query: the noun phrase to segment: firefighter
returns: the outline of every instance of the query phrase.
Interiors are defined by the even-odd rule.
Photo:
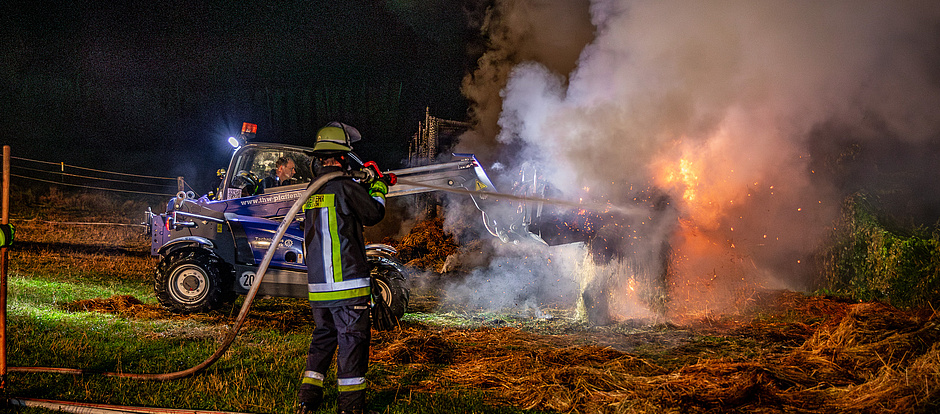
[[[309,297],[316,326],[312,336],[306,364],[298,394],[298,414],[313,413],[322,402],[325,376],[336,353],[338,398],[337,409],[339,413],[365,413],[365,401],[367,385],[365,381],[371,336],[370,301],[370,269],[366,258],[363,227],[374,225],[383,219],[385,212],[385,199],[388,189],[385,183],[377,180],[367,186],[344,176],[329,181],[308,199],[304,205],[306,262],[308,271]],[[313,169],[316,176],[339,171],[349,171],[358,161],[351,152],[353,143],[360,139],[359,132],[353,127],[334,121],[319,130],[313,153]]]

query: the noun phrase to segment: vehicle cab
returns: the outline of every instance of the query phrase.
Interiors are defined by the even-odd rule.
[[[214,200],[204,200],[210,203],[221,203],[218,207],[220,212],[257,217],[271,218],[283,216],[300,194],[313,179],[311,148],[268,143],[251,143],[238,148],[233,155]],[[276,186],[272,187],[265,184],[265,178],[273,176],[277,160],[283,157],[293,161],[295,171],[291,179]]]

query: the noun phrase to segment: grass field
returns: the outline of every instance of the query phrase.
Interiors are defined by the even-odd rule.
[[[435,290],[418,291],[400,329],[373,333],[369,379],[370,408],[383,413],[461,413],[862,412],[930,412],[937,409],[940,380],[940,333],[933,310],[899,309],[882,302],[861,302],[834,296],[813,296],[787,291],[760,292],[735,314],[702,316],[682,324],[626,321],[606,326],[589,326],[566,309],[549,309],[555,318],[539,318],[438,307]],[[165,373],[189,368],[207,358],[218,346],[237,314],[240,300],[230,308],[202,315],[177,315],[159,308],[153,296],[150,275],[156,263],[139,223],[146,205],[158,206],[163,200],[132,200],[97,194],[49,192],[22,192],[12,210],[18,241],[10,256],[8,323],[8,365],[18,367],[59,367],[130,373]],[[254,303],[246,325],[229,351],[205,372],[179,380],[155,382],[99,376],[11,372],[6,379],[6,398],[38,398],[123,405],[260,413],[291,413],[312,326],[307,305],[302,299],[260,299]],[[7,408],[14,413],[48,412],[34,408]],[[333,413],[336,406],[328,403],[320,412]],[[328,388],[330,402],[336,393]]]

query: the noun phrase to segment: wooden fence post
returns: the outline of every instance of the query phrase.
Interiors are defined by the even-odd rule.
[[[6,328],[7,324],[7,284],[8,262],[8,248],[3,246],[0,250],[0,391],[5,392],[7,369]],[[2,195],[2,216],[0,216],[0,224],[6,225],[9,224],[9,203],[10,181],[10,163],[11,157],[10,145],[3,146]]]

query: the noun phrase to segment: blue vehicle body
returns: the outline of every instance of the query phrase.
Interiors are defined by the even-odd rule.
[[[155,273],[155,293],[162,305],[173,310],[187,312],[210,310],[248,292],[256,282],[256,272],[282,220],[313,179],[310,148],[268,143],[252,143],[236,149],[216,192],[200,197],[182,192],[170,200],[164,213],[146,212],[151,241],[151,255],[162,257]],[[391,171],[399,178],[399,183],[389,188],[389,197],[445,190],[467,194],[482,213],[483,222],[491,234],[503,241],[536,240],[548,244],[570,243],[574,239],[556,236],[561,225],[537,226],[543,210],[540,203],[526,204],[524,196],[519,202],[497,202],[494,186],[474,156],[470,154],[454,154],[452,161]],[[258,289],[258,295],[305,298],[307,294],[306,271],[304,257],[302,215],[294,217],[279,245]],[[388,245],[372,244],[366,246],[377,290],[399,318],[407,308],[408,292],[405,286],[405,268],[394,258],[397,252]],[[277,158],[288,157],[294,161],[296,171],[293,180],[273,188],[263,188],[263,177],[271,173]],[[532,174],[525,174],[526,185],[516,185],[524,190],[520,195],[529,196],[545,191]]]
[[[152,255],[162,257],[155,276],[155,292],[162,305],[173,310],[187,312],[211,310],[249,291],[255,282],[257,269],[269,247],[282,220],[312,180],[309,148],[276,144],[257,143],[246,145],[236,150],[217,191],[198,198],[193,194],[179,194],[170,200],[163,214],[147,213]],[[296,215],[279,243],[258,291],[258,295],[307,298],[306,268],[304,259],[302,215]],[[407,291],[404,287],[404,268],[393,258],[396,252],[389,245],[367,245],[370,262],[378,274],[383,296],[393,309],[403,313],[407,303]],[[277,157],[290,156],[297,166],[296,180],[275,188],[262,189],[260,177],[270,172]]]

